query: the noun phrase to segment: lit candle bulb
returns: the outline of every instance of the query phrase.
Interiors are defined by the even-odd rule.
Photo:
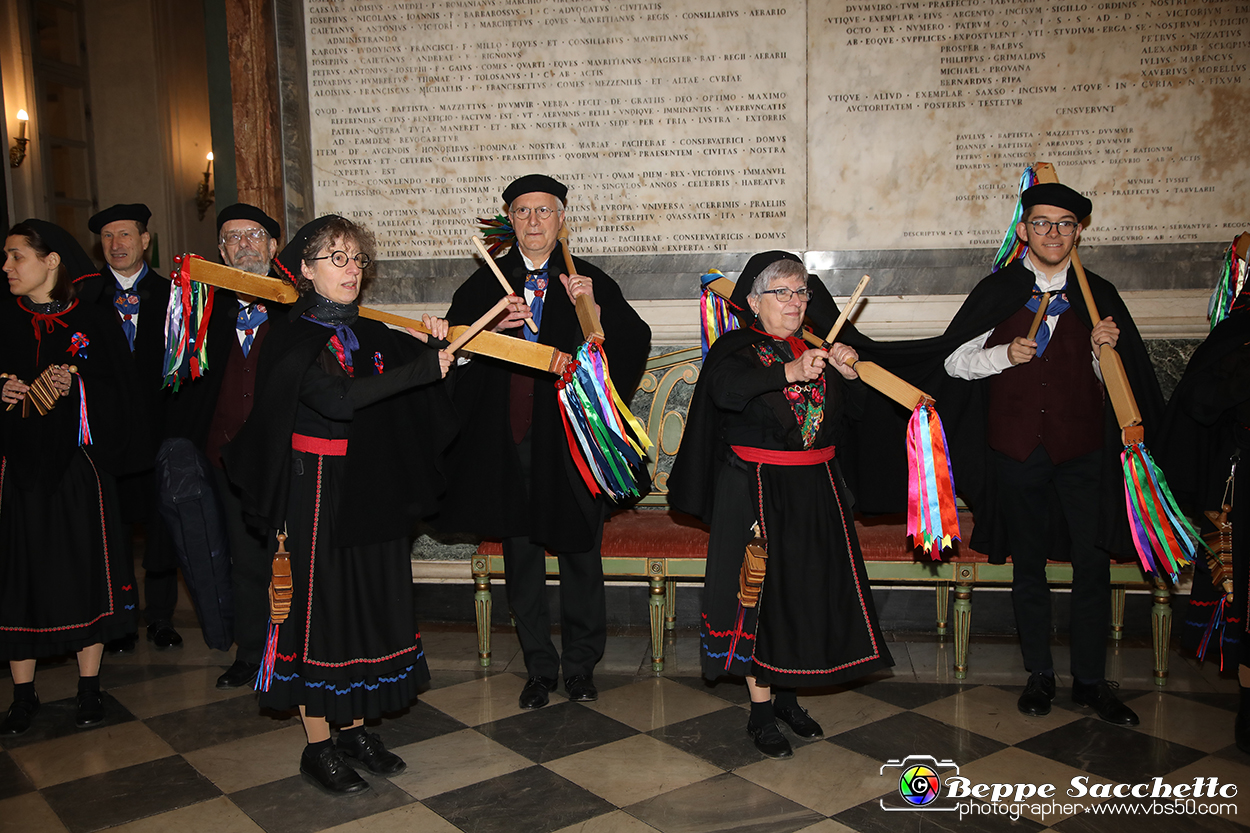
[[[16,117],[19,123],[19,139],[26,139],[28,115],[24,109],[19,109],[16,115]]]
[[[207,164],[205,172],[206,177],[211,173],[212,164],[214,157],[213,153],[209,152],[207,155]]]

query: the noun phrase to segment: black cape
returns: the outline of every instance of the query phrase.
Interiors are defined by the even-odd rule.
[[[416,520],[434,513],[444,484],[440,456],[454,435],[456,422],[446,386],[438,382],[436,354],[421,341],[363,317],[351,325],[361,344],[354,361],[356,377],[374,373],[377,360],[386,368],[418,360],[430,364],[430,384],[412,388],[357,410],[347,428],[349,444],[344,492],[336,525],[336,547],[396,540],[409,535]],[[326,346],[334,331],[301,317],[312,301],[305,297],[284,316],[270,317],[271,327],[259,365],[254,410],[235,439],[222,448],[228,476],[242,490],[244,510],[261,528],[282,529],[287,516],[291,458],[291,441],[303,375]]]
[[[454,387],[455,404],[462,419],[462,433],[449,451],[449,488],[438,526],[449,531],[470,531],[494,537],[525,536],[555,552],[583,552],[591,547],[601,511],[574,467],[558,406],[553,375],[476,356],[465,366],[457,369]],[[644,368],[650,345],[650,328],[625,299],[617,283],[594,265],[575,257],[577,273],[592,279],[605,335],[604,347],[614,385],[624,401],[628,402]],[[565,261],[559,243],[549,257],[550,285],[545,295],[539,342],[573,354],[584,341],[574,307],[559,279]],[[520,464],[509,422],[510,388],[514,372],[533,376],[532,483],[521,483]],[[447,316],[452,325],[470,324],[496,304],[504,292],[492,272],[483,265],[456,292]],[[516,247],[497,262],[516,294],[524,298],[525,263]]]

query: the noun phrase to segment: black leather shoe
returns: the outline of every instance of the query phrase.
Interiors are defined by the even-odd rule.
[[[1018,710],[1024,714],[1034,716],[1043,716],[1049,714],[1051,710],[1051,703],[1056,695],[1056,684],[1054,674],[1048,675],[1041,672],[1035,672],[1030,675],[1024,691],[1018,701]]]
[[[549,703],[548,693],[555,690],[558,682],[553,678],[539,677],[535,676],[528,679],[519,697],[519,708],[530,710],[541,708]]]
[[[752,739],[758,751],[770,758],[777,759],[785,759],[793,757],[793,751],[789,741],[782,735],[775,721],[771,721],[762,726],[755,726],[748,721],[747,732]]]
[[[103,722],[105,718],[105,711],[101,692],[97,690],[78,691],[75,724],[79,728],[85,728],[97,725]]]
[[[134,654],[136,649],[137,639],[137,633],[132,633],[104,643],[104,649],[105,653],[113,655]]]
[[[1074,680],[1072,698],[1075,703],[1093,708],[1103,720],[1116,725],[1137,726],[1140,722],[1136,713],[1118,699],[1113,690],[1120,688],[1118,683],[1104,680],[1092,685],[1084,684]]]
[[[372,773],[385,776],[395,775],[406,769],[406,763],[398,756],[387,750],[378,735],[362,731],[352,731],[339,734],[334,745],[345,757],[359,762]]]
[[[597,700],[598,692],[591,675],[576,675],[565,679],[565,686],[569,701],[580,702],[592,702]]]
[[[182,638],[168,620],[159,620],[148,625],[147,630],[147,640],[152,643],[157,650],[163,650],[182,645]]]
[[[0,736],[15,736],[23,734],[30,728],[32,719],[39,709],[40,704],[37,698],[33,701],[23,700],[15,700],[9,708],[5,718],[0,724]]]
[[[368,790],[370,786],[344,759],[340,753],[332,744],[328,744],[317,755],[311,755],[306,748],[301,757],[300,772],[315,785],[331,795],[342,796],[358,794]]]
[[[786,723],[797,736],[804,739],[815,739],[823,737],[823,729],[802,706],[786,707],[774,705],[774,712],[776,717]]]
[[[249,685],[255,681],[259,668],[259,664],[237,660],[216,680],[216,689],[233,689]]]

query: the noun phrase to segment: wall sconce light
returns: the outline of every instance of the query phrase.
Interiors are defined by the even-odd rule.
[[[19,134],[10,150],[10,165],[14,168],[20,167],[25,158],[29,141],[27,137],[27,130],[28,114],[24,109],[20,109],[16,115],[19,127]]]
[[[214,203],[215,191],[211,186],[210,181],[214,155],[210,151],[207,155],[207,165],[203,175],[203,179],[198,186],[195,201],[199,220],[203,220],[209,207]]]

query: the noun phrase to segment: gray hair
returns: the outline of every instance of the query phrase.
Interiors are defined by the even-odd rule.
[[[757,298],[768,289],[774,280],[803,276],[805,286],[809,277],[804,264],[788,259],[782,259],[773,262],[763,269],[756,277],[748,294],[748,298]]]

